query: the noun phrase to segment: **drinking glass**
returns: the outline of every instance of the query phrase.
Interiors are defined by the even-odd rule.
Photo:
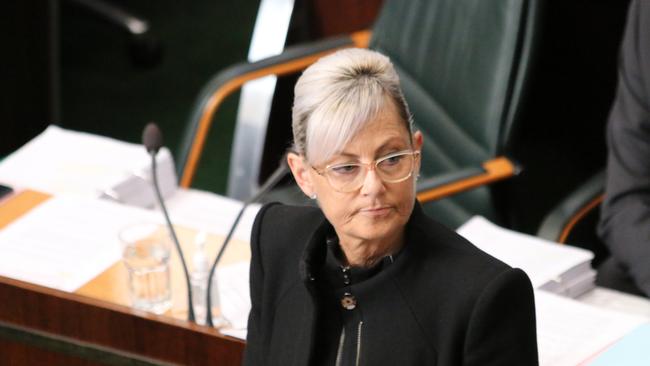
[[[133,307],[159,314],[166,312],[171,306],[171,289],[169,261],[170,257],[171,243],[167,229],[163,226],[153,223],[138,223],[127,226],[119,232],[119,236],[123,251],[122,259],[127,269],[129,278],[129,291]]]

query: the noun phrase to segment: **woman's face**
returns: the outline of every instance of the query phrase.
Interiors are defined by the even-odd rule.
[[[396,183],[384,183],[374,169],[369,169],[360,188],[351,192],[343,193],[333,189],[325,176],[317,172],[302,160],[302,169],[295,169],[297,164],[290,159],[290,164],[300,186],[307,195],[316,195],[319,205],[330,222],[334,227],[341,241],[351,240],[373,241],[400,235],[412,211],[415,198],[415,187],[414,180],[419,170],[419,157],[416,157],[413,172],[407,180]],[[349,163],[370,163],[389,154],[405,150],[421,150],[422,138],[419,132],[411,136],[392,102],[387,104],[383,111],[353,138],[351,142],[338,154],[321,166],[313,167],[322,172],[326,166]]]

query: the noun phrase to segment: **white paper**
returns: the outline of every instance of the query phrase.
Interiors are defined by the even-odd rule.
[[[0,181],[15,187],[29,188],[54,195],[65,194],[83,197],[97,197],[110,192],[113,188],[125,190],[119,184],[130,179],[149,176],[150,157],[142,145],[128,143],[105,137],[62,129],[56,126],[49,126],[44,132],[10,155],[0,163]],[[162,190],[164,195],[172,193],[176,186],[176,178],[170,153],[164,147],[157,156],[160,166],[158,170]],[[145,194],[150,197],[149,203],[153,202],[153,195],[148,184],[139,184],[145,187]]]
[[[650,318],[650,299],[625,293],[610,289],[597,287],[577,298],[580,302],[607,309],[640,316]]]
[[[233,329],[227,328],[229,329],[220,329],[220,332],[225,335],[229,336],[243,340],[246,340],[247,334],[247,329]]]
[[[640,325],[648,322],[648,318],[630,315],[596,307],[541,291],[535,291],[538,347],[541,366],[574,366],[586,360],[607,347]]]
[[[230,322],[232,330],[237,330],[239,338],[245,339],[247,326],[248,317],[251,307],[249,280],[249,273],[250,263],[246,261],[222,267],[217,270],[217,280],[222,312],[225,318]],[[236,336],[234,333],[230,335]]]
[[[171,198],[166,200],[166,202],[171,219],[174,224],[209,232],[210,233],[225,236],[232,225],[242,205],[240,201],[218,195],[213,193],[189,189],[187,190],[179,188]],[[247,242],[250,242],[251,230],[255,217],[261,206],[258,204],[251,204],[245,211],[233,235],[236,239]]]
[[[589,264],[594,254],[586,250],[565,245],[561,245],[532,236],[502,228],[479,216],[475,216],[456,231],[482,250],[513,267],[520,268],[526,272],[535,288],[540,287],[550,281],[559,281],[561,276],[580,266],[585,270],[589,270]],[[573,275],[578,276],[583,273],[576,273]]]
[[[118,237],[119,231],[127,225],[139,222],[161,222],[157,213],[97,199],[86,199],[68,196],[50,198],[0,231],[0,275],[57,289],[72,292],[101,273],[121,258],[121,247]]]

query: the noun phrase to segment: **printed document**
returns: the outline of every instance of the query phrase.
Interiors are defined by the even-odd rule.
[[[74,291],[121,259],[121,247],[118,237],[119,231],[127,225],[139,222],[149,222],[162,223],[158,212],[133,207],[98,199],[89,199],[67,196],[52,197],[0,231],[0,275],[32,283],[70,292]]]

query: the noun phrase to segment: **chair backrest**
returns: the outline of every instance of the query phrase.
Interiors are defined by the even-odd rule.
[[[484,161],[503,153],[513,130],[519,122],[517,114],[525,87],[535,36],[539,4],[534,0],[501,0],[495,1],[467,0],[407,1],[387,0],[373,30],[370,47],[390,56],[399,74],[404,93],[412,112],[416,126],[422,131],[425,141],[422,157],[422,173],[424,178],[472,166],[479,166]],[[480,214],[494,220],[497,216],[489,188],[482,187],[453,197],[425,204],[425,211],[453,228],[475,214]]]

